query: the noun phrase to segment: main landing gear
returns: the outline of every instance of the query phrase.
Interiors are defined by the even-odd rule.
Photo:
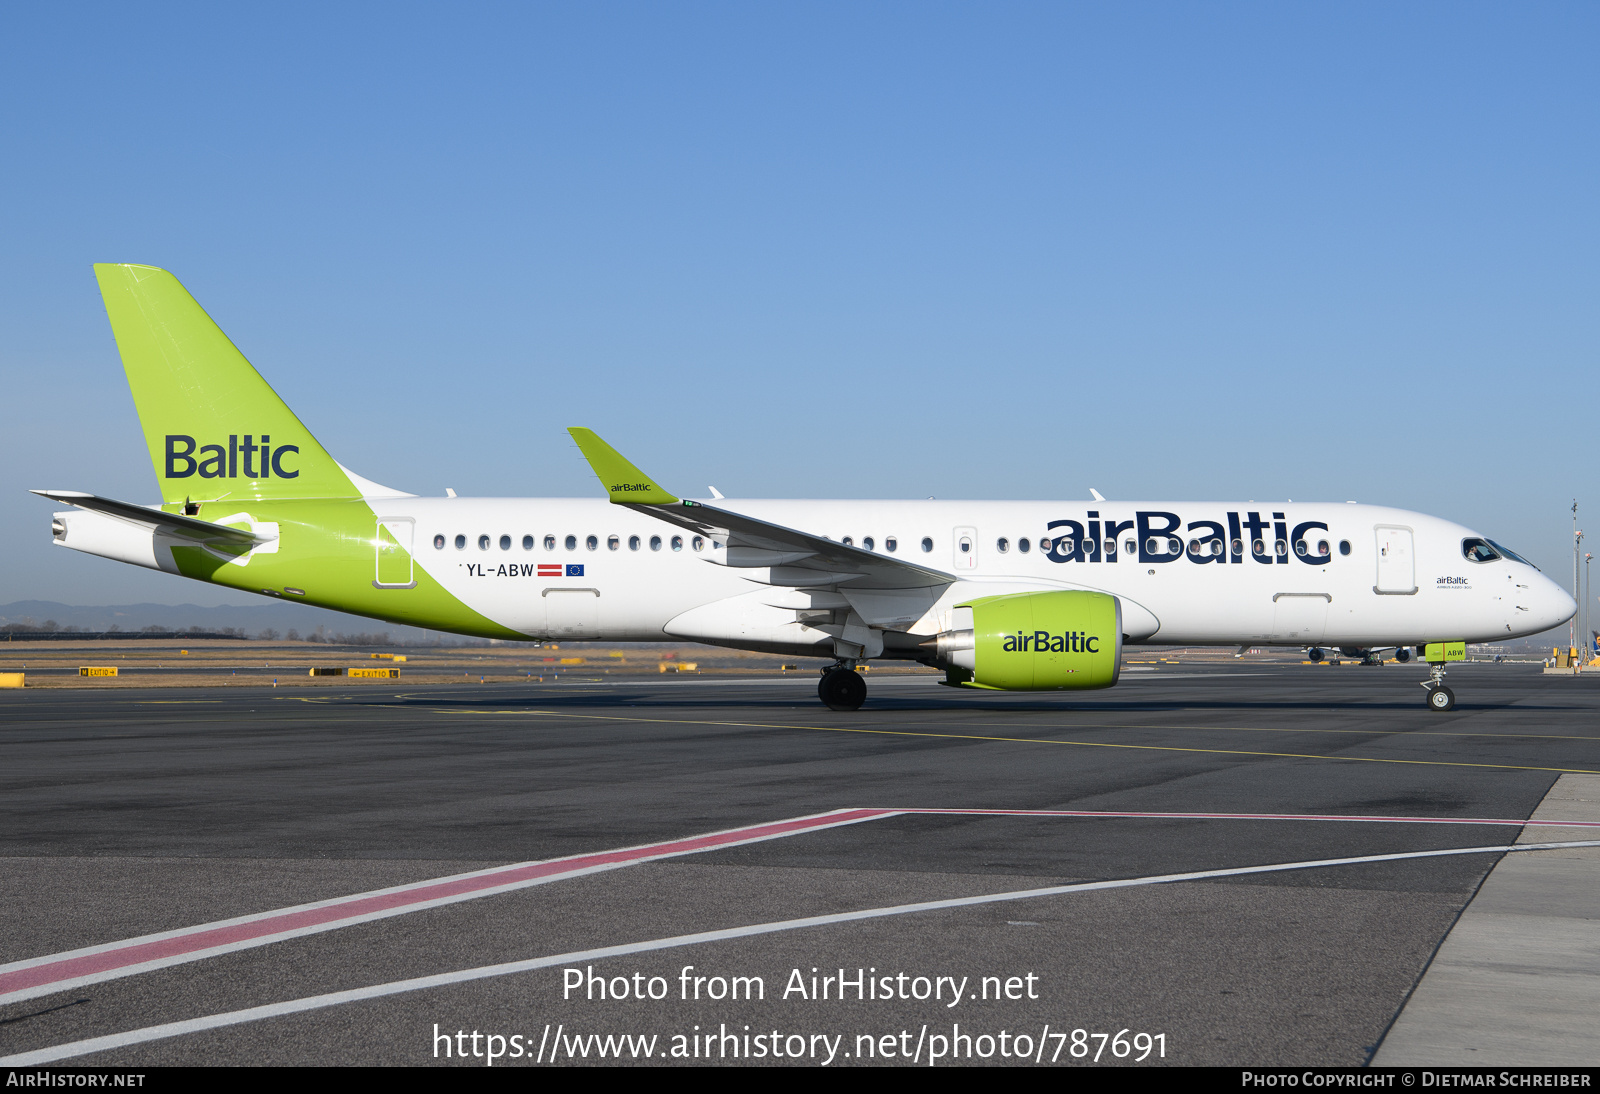
[[[841,660],[823,669],[818,686],[818,698],[829,708],[836,711],[856,711],[862,706],[867,694],[867,686],[862,676],[854,670],[853,662]]]

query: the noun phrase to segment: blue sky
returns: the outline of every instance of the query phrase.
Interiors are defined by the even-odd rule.
[[[41,485],[154,501],[154,483],[89,264],[147,262],[173,270],[338,459],[370,478],[424,494],[586,495],[596,487],[562,427],[591,425],[671,488],[749,496],[1086,498],[1354,498],[1458,518],[1527,554],[1559,578],[1570,573],[1569,507],[1574,496],[1600,520],[1593,460],[1600,338],[1600,9],[1592,4],[587,4],[491,6],[10,5],[0,32],[0,368],[5,490],[0,491],[0,600],[238,602],[239,595],[51,548]]]

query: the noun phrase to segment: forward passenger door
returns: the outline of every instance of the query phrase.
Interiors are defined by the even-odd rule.
[[[1377,552],[1377,574],[1374,592],[1387,595],[1410,595],[1417,592],[1415,577],[1413,534],[1411,528],[1379,525],[1375,529]]]

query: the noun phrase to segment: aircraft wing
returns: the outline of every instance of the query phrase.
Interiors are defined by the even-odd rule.
[[[214,523],[179,514],[167,513],[157,509],[101,497],[83,492],[56,490],[30,490],[37,495],[107,515],[150,528],[157,533],[173,538],[186,539],[199,544],[222,544],[252,547],[269,542],[275,537],[257,535],[248,530]]]
[[[952,574],[892,556],[843,544],[830,539],[701,502],[675,497],[657,485],[589,429],[573,428],[569,430],[614,503],[648,514],[721,544],[706,560],[723,565],[768,573],[749,575],[754,582],[792,588],[832,588],[843,592],[941,589],[957,580]]]

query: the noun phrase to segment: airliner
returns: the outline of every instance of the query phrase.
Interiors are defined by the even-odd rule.
[[[73,490],[33,491],[72,508],[53,514],[53,541],[61,547],[257,594],[429,629],[500,640],[688,641],[824,660],[818,696],[832,710],[859,710],[867,695],[861,665],[886,660],[917,662],[942,671],[946,685],[979,690],[1079,690],[1115,686],[1126,647],[1143,644],[1417,649],[1427,659],[1426,706],[1448,712],[1456,700],[1443,675],[1468,642],[1498,641],[1548,630],[1575,614],[1574,599],[1519,555],[1471,528],[1417,512],[1350,503],[976,501],[691,499],[670,493],[589,428],[569,430],[603,487],[594,499],[425,497],[378,485],[340,464],[325,450],[171,273],[147,265],[99,264],[95,270],[162,494],[160,505],[140,505]]]

